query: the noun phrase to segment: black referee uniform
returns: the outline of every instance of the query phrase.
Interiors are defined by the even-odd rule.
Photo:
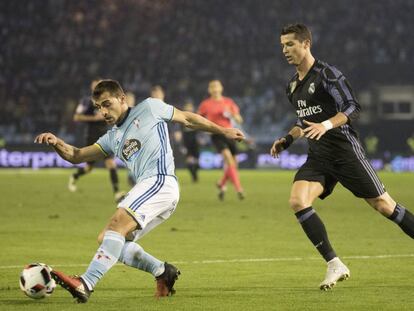
[[[197,131],[194,130],[183,126],[181,128],[183,139],[183,143],[187,151],[186,154],[187,156],[191,156],[197,159],[199,158],[199,146],[197,140]]]
[[[105,121],[90,121],[88,122],[83,122],[86,126],[85,136],[85,140],[86,146],[92,145],[103,135],[107,132],[107,125]],[[99,113],[99,112],[94,106],[90,96],[85,96],[80,100],[76,110],[76,114],[80,114],[84,115],[93,116]],[[87,162],[92,164],[95,162]]]
[[[301,82],[297,74],[289,81],[286,92],[290,102],[295,109],[298,117],[297,126],[305,128],[304,120],[316,123],[320,123],[334,116],[339,112],[344,113],[348,118],[347,124],[329,130],[318,140],[308,139],[309,147],[307,160],[297,173],[294,180],[318,181],[323,185],[324,191],[319,198],[323,199],[330,194],[338,181],[356,196],[362,198],[374,198],[383,194],[386,190],[366,157],[365,152],[352,125],[352,121],[358,117],[360,110],[360,106],[356,100],[350,85],[344,76],[337,68],[319,60],[315,60],[314,64]]]

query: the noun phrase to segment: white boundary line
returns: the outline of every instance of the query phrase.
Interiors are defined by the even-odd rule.
[[[278,257],[274,258],[257,258],[235,259],[220,259],[212,260],[190,261],[170,261],[171,263],[178,264],[209,264],[232,263],[240,263],[263,262],[275,262],[296,261],[317,260],[321,260],[321,257]],[[382,255],[368,255],[350,256],[346,256],[340,257],[343,259],[370,260],[373,259],[383,259],[406,258],[414,258],[414,254],[387,254]],[[56,264],[50,266],[54,267],[84,267],[89,265],[87,264]],[[19,269],[24,267],[24,265],[12,265],[10,266],[0,266],[0,270],[15,269]],[[118,263],[119,266],[123,264]]]

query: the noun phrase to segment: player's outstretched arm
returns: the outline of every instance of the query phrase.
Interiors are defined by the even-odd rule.
[[[40,144],[44,144],[49,145],[65,160],[75,164],[103,159],[105,157],[103,153],[98,146],[92,145],[82,148],[78,148],[71,145],[67,144],[61,139],[51,133],[42,133],[35,138],[34,142]]]
[[[294,126],[289,132],[286,136],[276,139],[273,144],[271,148],[270,153],[272,157],[278,157],[279,155],[282,151],[287,149],[296,139],[301,137],[304,135],[303,130],[298,126]]]
[[[246,139],[244,135],[239,129],[231,128],[224,128],[216,124],[197,114],[187,111],[182,111],[178,109],[174,108],[174,113],[172,121],[179,123],[187,127],[192,129],[205,131],[210,132],[214,134],[220,134],[225,136],[230,139],[233,139],[239,141]]]

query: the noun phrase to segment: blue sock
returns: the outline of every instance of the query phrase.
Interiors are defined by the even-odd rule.
[[[156,277],[160,275],[164,272],[164,263],[159,260],[146,252],[145,252],[141,246],[133,242],[126,242],[123,248],[120,256],[119,261],[127,265],[150,273]]]
[[[96,253],[89,266],[87,270],[81,277],[85,282],[91,291],[95,287],[97,283],[104,275],[117,261],[121,253],[123,247],[125,243],[125,238],[120,233],[113,231],[106,231],[104,236],[103,241]]]

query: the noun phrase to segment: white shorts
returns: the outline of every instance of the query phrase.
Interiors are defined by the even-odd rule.
[[[124,199],[118,204],[118,208],[124,208],[137,222],[141,228],[132,232],[131,236],[127,236],[127,239],[136,241],[150,231],[170,217],[175,210],[179,200],[179,187],[176,178],[172,176],[158,175],[146,179],[138,183],[129,191]]]

